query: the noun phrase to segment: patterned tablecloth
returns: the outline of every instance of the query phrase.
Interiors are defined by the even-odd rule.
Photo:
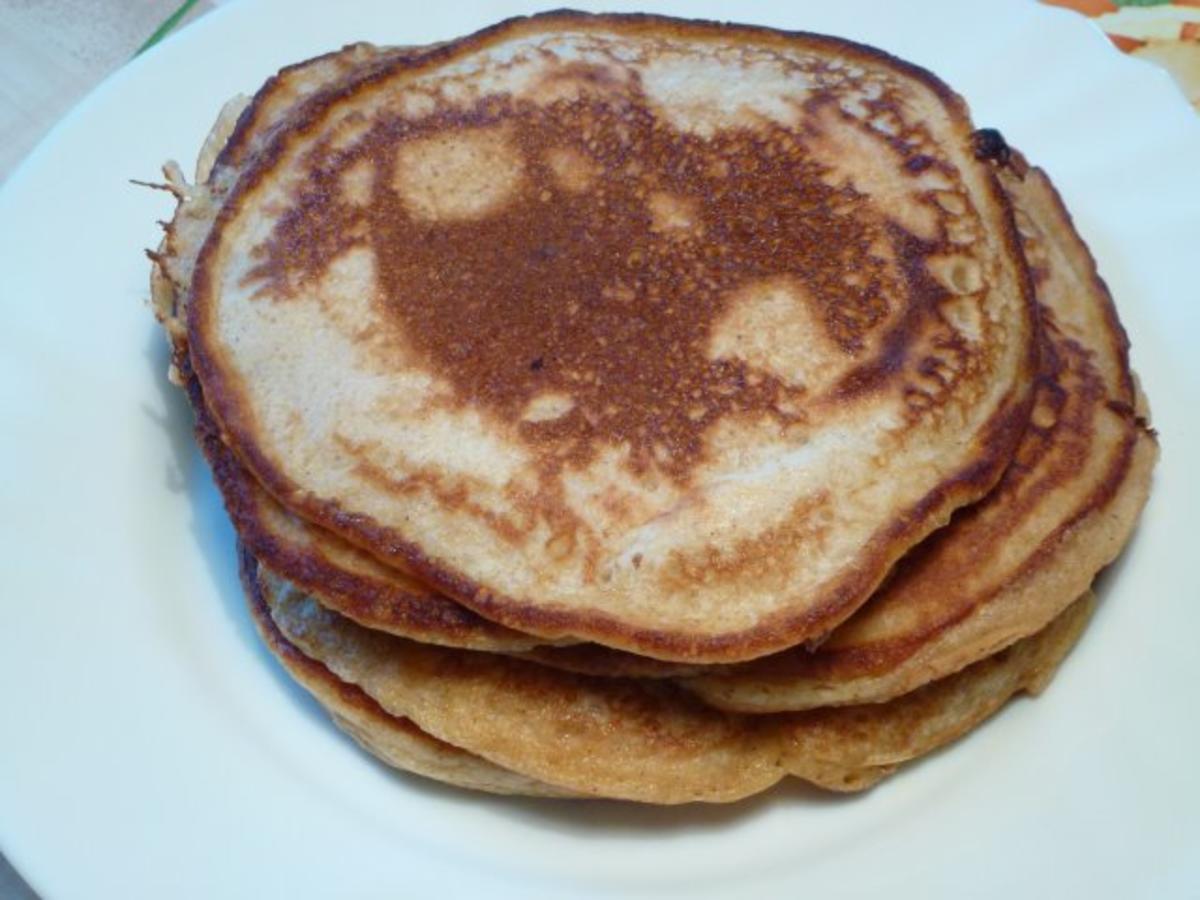
[[[1118,48],[1131,55],[1162,66],[1171,73],[1194,108],[1200,113],[1200,0],[1057,0],[1044,0],[1051,4],[1075,10],[1094,19]]]
[[[185,26],[226,0],[81,0],[0,0],[0,151],[0,185],[53,124],[97,83],[125,62],[155,33]],[[1121,50],[1163,66],[1174,75],[1188,99],[1200,112],[1200,0],[1043,0],[1091,16]],[[184,14],[169,22],[180,9]]]
[[[0,0],[0,177],[0,185],[54,123],[100,81],[127,61],[148,41],[187,24],[218,5],[221,0],[109,0]],[[1164,67],[1172,74],[1191,104],[1200,112],[1200,0],[1042,0],[1055,5],[1070,8],[1095,20],[1120,50]],[[7,900],[37,900],[34,896],[0,854],[0,898]]]

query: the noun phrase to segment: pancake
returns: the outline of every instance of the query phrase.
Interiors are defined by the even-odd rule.
[[[669,684],[574,675],[506,656],[425,645],[362,628],[328,610],[246,557],[250,605],[264,604],[285,640],[342,682],[360,689],[390,715],[412,722],[425,733],[507,769],[578,794],[653,803],[728,802],[765,790],[789,774],[835,792],[865,789],[910,760],[958,738],[987,718],[1017,692],[1042,690],[1079,635],[1093,608],[1090,595],[1071,607],[1043,632],[959,673],[891,703],[768,716],[741,716],[714,711]]]
[[[1028,414],[1035,351],[1031,295],[1008,210],[959,100],[930,75],[877,52],[828,38],[649,18],[557,14],[510,22],[427,53],[391,59],[335,88],[316,91],[249,152],[214,211],[187,300],[187,348],[221,436],[258,481],[293,514],[330,530],[499,624],[547,639],[587,639],[658,658],[691,662],[737,661],[821,637],[863,603],[899,556],[998,479]],[[487,159],[495,177],[466,177],[478,159]]]
[[[1013,203],[1037,285],[1046,342],[1031,423],[997,489],[911,553],[871,602],[813,653],[801,648],[726,669],[709,669],[686,685],[708,702],[734,711],[765,712],[887,700],[953,672],[1045,626],[1091,584],[1097,572],[1113,560],[1127,542],[1148,494],[1158,446],[1139,406],[1128,361],[1128,344],[1110,295],[1046,174],[1016,157],[1000,174]]]
[[[862,790],[911,760],[966,733],[1019,691],[1039,692],[1078,635],[1094,603],[1089,596],[1068,607],[1071,585],[1085,589],[1096,569],[1124,543],[1143,499],[1156,449],[1127,362],[1127,342],[1089,256],[1047,180],[988,133],[975,133],[971,146],[1013,197],[1017,224],[1043,306],[1045,343],[1036,380],[1024,372],[1036,401],[1032,421],[996,490],[906,557],[879,594],[815,651],[796,649],[746,665],[704,667],[708,655],[666,653],[670,661],[576,640],[575,632],[549,628],[530,635],[496,623],[443,594],[404,552],[384,554],[345,530],[335,533],[250,471],[253,461],[211,411],[193,370],[187,326],[193,268],[200,251],[240,200],[243,180],[265,177],[288,142],[335,107],[387,80],[404,81],[401,71],[446,65],[437,48],[378,48],[357,45],[282,71],[253,98],[229,103],[201,153],[194,186],[174,166],[167,178],[181,203],[154,265],[154,304],[175,346],[175,379],[186,388],[197,415],[197,432],[242,542],[243,578],[257,626],[272,653],[358,743],[391,766],[450,783],[502,794],[611,797],[658,803],[735,801],[791,774],[831,790]],[[839,643],[867,650],[815,677],[785,677],[815,698],[821,679],[835,683],[826,709],[747,716],[696,701],[710,681],[730,683],[790,657],[819,659]],[[957,532],[957,554],[975,553],[970,590],[889,607],[888,595],[912,565]],[[1044,531],[1042,545],[998,592],[956,617],[987,578],[996,577]],[[959,204],[946,193],[923,197],[952,215],[941,237],[961,247],[968,242]],[[609,104],[615,92],[588,77],[567,87],[572,100]],[[940,298],[938,314],[968,328],[962,296]],[[956,276],[929,246],[926,275],[952,281]],[[678,208],[647,201],[647,211],[677,229]],[[561,187],[586,192],[572,177],[546,159]],[[1007,530],[962,525],[989,516],[1004,520]],[[1092,480],[1091,505],[1070,506]],[[885,207],[884,218],[911,214],[900,207]]]
[[[389,714],[360,689],[340,680],[320,663],[306,656],[284,638],[250,582],[246,588],[253,620],[264,643],[292,678],[307,690],[331,715],[335,724],[369,752],[391,767],[457,786],[496,794],[553,797],[570,796],[569,792],[513,773],[426,734],[407,719]],[[242,566],[243,577],[253,577],[253,561]]]

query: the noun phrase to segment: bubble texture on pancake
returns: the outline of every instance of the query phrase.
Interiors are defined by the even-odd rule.
[[[196,271],[188,306],[190,354],[222,436],[268,490],[292,510],[404,568],[493,621],[547,638],[582,637],[667,660],[739,660],[823,635],[860,605],[902,552],[995,482],[1027,416],[1034,351],[1031,297],[1010,217],[992,173],[976,157],[963,104],[929,74],[853,44],[808,36],[644,18],[551,15],[508,23],[416,57],[397,57],[341,89],[315,93],[251,158],[222,204]]]
[[[1018,157],[1000,173],[1013,205],[1037,285],[1045,342],[1032,419],[1003,478],[992,492],[910,553],[866,606],[814,652],[799,648],[739,666],[711,668],[688,685],[707,701],[730,709],[764,712],[886,700],[956,670],[1042,628],[1081,593],[1126,544],[1148,496],[1158,446],[1134,391],[1126,338],[1110,296],[1048,177]]]

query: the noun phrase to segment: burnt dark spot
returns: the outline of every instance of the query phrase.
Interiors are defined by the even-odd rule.
[[[972,148],[976,158],[985,161],[1006,165],[1011,159],[1011,151],[1004,138],[998,130],[989,128],[975,130],[972,135]]]
[[[544,363],[543,358],[539,356],[532,360],[529,365],[530,370],[536,372],[542,370]]]
[[[907,171],[914,174],[918,174],[925,171],[935,164],[936,160],[931,156],[924,154],[919,154],[910,158],[905,162],[904,166]]]
[[[1126,402],[1118,400],[1108,400],[1106,405],[1109,410],[1126,419],[1133,420],[1137,418],[1135,410],[1133,406]]]

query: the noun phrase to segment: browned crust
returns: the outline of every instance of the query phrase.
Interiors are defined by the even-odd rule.
[[[871,542],[869,559],[836,589],[828,603],[800,614],[780,614],[754,628],[719,636],[699,638],[663,630],[633,628],[601,611],[580,612],[544,609],[485,591],[466,577],[439,567],[417,547],[363,517],[349,515],[329,504],[309,500],[294,503],[306,517],[391,562],[412,569],[431,585],[493,622],[550,639],[581,636],[602,644],[643,653],[651,657],[680,662],[731,662],[760,656],[832,630],[856,610],[908,548],[942,524],[953,509],[986,492],[1000,476],[1028,415],[1028,398],[1018,406],[1010,407],[989,433],[987,457],[962,470],[956,478],[934,490],[914,509],[901,516]],[[276,496],[289,496],[295,486],[251,464],[259,478]],[[248,448],[245,454],[266,464],[255,448]],[[379,545],[389,548],[388,555],[378,554]]]
[[[222,168],[241,165],[246,161],[245,154],[253,139],[264,126],[263,115],[265,109],[278,93],[290,89],[289,79],[315,64],[323,62],[335,62],[352,55],[359,50],[366,51],[369,45],[357,43],[282,68],[265,82],[241,113],[228,139],[215,159],[213,167],[214,172]],[[363,77],[391,58],[391,54],[403,54],[419,55],[419,49],[389,48],[384,59],[368,59],[363,62],[368,67],[347,82],[336,81],[336,88],[344,91],[349,89]],[[325,88],[315,92],[303,102],[317,102],[331,88]]]
[[[830,591],[826,602],[798,613],[781,611],[742,631],[703,637],[673,631],[633,627],[601,610],[554,610],[492,592],[426,555],[415,543],[363,515],[347,513],[332,503],[303,494],[294,483],[275,468],[252,440],[254,428],[244,404],[239,403],[240,387],[221,373],[216,354],[206,345],[208,298],[212,291],[208,261],[216,243],[212,239],[241,208],[243,197],[256,187],[287,147],[287,140],[277,140],[257,158],[229,195],[199,256],[187,312],[191,360],[203,386],[204,398],[227,442],[259,481],[288,507],[389,562],[412,571],[428,583],[488,619],[513,629],[548,638],[578,637],[663,659],[684,662],[734,662],[754,658],[798,643],[821,638],[859,608],[905,550],[945,523],[953,510],[985,494],[999,478],[1024,427],[1032,401],[1031,381],[1037,365],[1036,319],[1032,284],[1025,268],[1018,269],[1029,342],[1024,364],[1014,389],[989,420],[975,458],[874,536],[847,578]],[[288,136],[304,135],[317,124],[326,107],[401,71],[418,71],[500,38],[548,24],[576,27],[620,25],[633,31],[693,37],[708,35],[728,39],[731,33],[769,45],[804,43],[898,70],[932,90],[944,103],[966,138],[970,131],[969,115],[962,99],[932,73],[876,49],[837,38],[761,27],[682,20],[650,15],[593,15],[569,11],[559,11],[505,21],[416,57],[402,57],[350,85],[323,93],[321,102],[309,104],[294,121]],[[1019,237],[1007,199],[994,175],[987,182],[993,201],[1002,214],[1001,239],[1013,260],[1021,259]]]
[[[927,629],[896,640],[844,648],[833,648],[805,658],[804,670],[846,679],[888,670],[911,655],[921,646],[948,630],[985,605],[1012,584],[1051,564],[1065,537],[1082,523],[1103,512],[1111,503],[1125,482],[1131,467],[1136,446],[1142,440],[1158,441],[1135,420],[1132,409],[1113,408],[1110,404],[1109,410],[1128,419],[1128,429],[1115,451],[1111,462],[1097,485],[1067,518],[1045,536],[1029,555],[992,590],[962,605],[944,619]],[[1054,486],[1046,483],[1036,493],[1043,494]],[[1123,381],[1129,382],[1129,367],[1125,365]]]
[[[266,81],[239,116],[234,128],[215,160],[213,169],[240,164],[243,160],[243,154],[252,137],[262,126],[262,113],[266,103],[284,88],[287,78],[312,64],[335,59],[341,54],[350,49],[351,45],[336,51],[331,51],[302,62],[283,67]]]
[[[420,640],[479,649],[526,649],[535,640],[497,625],[450,600],[422,587],[418,592],[406,591],[389,580],[373,579],[344,569],[317,552],[307,552],[279,538],[263,520],[260,489],[222,440],[193,371],[183,335],[170,332],[173,377],[182,385],[194,412],[194,432],[241,542],[256,556],[303,589],[319,594],[326,605],[363,625]],[[316,63],[346,56],[366,45],[352,45],[279,70],[255,95],[228,138],[214,167],[224,164],[236,164],[262,123],[262,111],[279,93],[291,89],[288,79]],[[171,253],[172,226],[168,222],[161,252],[146,251],[152,260],[152,280],[164,280],[151,293],[171,292],[173,309],[176,285],[166,275],[161,260]],[[418,53],[412,48],[390,48],[390,55]],[[156,309],[156,317],[165,324],[163,312]]]
[[[792,757],[799,764],[790,770],[801,778],[810,777],[803,767],[807,757],[835,757],[850,773],[870,773],[870,766],[897,766],[962,738],[1002,708],[1013,697],[1024,692],[1035,696],[1043,691],[1078,641],[1095,608],[1096,598],[1090,591],[1073,602],[1037,634],[1001,650],[955,674],[925,685],[887,703],[815,709],[796,714],[803,726],[794,734],[801,752]],[[817,782],[834,790],[857,790],[853,774],[842,787],[826,777]],[[986,687],[993,678],[1003,687]]]
[[[505,795],[515,794],[551,798],[580,798],[578,793],[509,771],[428,733],[407,717],[392,714],[361,688],[340,678],[320,661],[309,656],[288,640],[272,617],[256,560],[244,546],[238,545],[239,570],[252,620],[266,646],[290,676],[325,708],[337,726],[365,750],[391,767],[456,786]]]
[[[1056,566],[1055,558],[1073,530],[1105,513],[1125,486],[1141,441],[1158,444],[1155,436],[1124,398],[1131,395],[1133,380],[1128,360],[1128,340],[1117,315],[1110,291],[1096,270],[1095,261],[1073,226],[1056,230],[1053,235],[1081,255],[1095,290],[1096,307],[1105,322],[1104,336],[1096,339],[1107,343],[1118,370],[1121,402],[1104,402],[1105,391],[1097,385],[1100,395],[1086,410],[1088,419],[1097,414],[1097,405],[1125,419],[1125,432],[1119,443],[1107,451],[1110,463],[1091,491],[991,591],[967,598],[923,629],[895,638],[841,647],[826,645],[812,653],[797,648],[752,662],[746,667],[759,678],[784,681],[800,676],[831,682],[844,682],[889,672],[925,645],[950,630],[996,598],[1008,585],[1020,583],[1038,571]],[[583,671],[599,671],[623,665],[623,656],[606,655],[603,649],[582,645],[570,648],[551,648],[529,654],[541,662]],[[1042,171],[1028,166],[1015,148],[1008,151],[1024,178],[1038,178],[1047,187],[1061,217],[1070,222],[1060,197]],[[689,676],[685,667],[673,672],[664,665],[637,673],[640,677]],[[1055,353],[1044,351],[1042,367],[1059,368]],[[1029,496],[1030,503],[1056,485],[1048,481]],[[1061,605],[1065,605],[1082,590],[1082,585],[1065,592]],[[1136,522],[1132,516],[1124,527],[1120,546]],[[1094,568],[1089,564],[1081,576],[1090,581]],[[1095,563],[1098,569],[1112,561],[1107,555]],[[1137,507],[1144,503],[1146,490],[1142,487]],[[720,703],[730,709],[742,709],[741,705]],[[1055,605],[1046,615],[1056,614],[1061,606]],[[1040,627],[1041,621],[1030,623],[1030,631]],[[1005,531],[1002,523],[995,528],[997,535]]]

